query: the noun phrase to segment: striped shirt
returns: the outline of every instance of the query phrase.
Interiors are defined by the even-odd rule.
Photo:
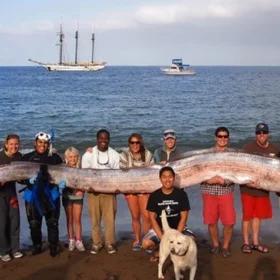
[[[152,165],[154,162],[152,153],[149,150],[145,149],[145,161],[142,161],[142,159],[135,159],[132,154],[127,147],[120,153],[120,168],[129,168],[146,167]]]

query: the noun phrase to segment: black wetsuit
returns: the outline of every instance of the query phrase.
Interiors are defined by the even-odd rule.
[[[58,249],[57,247],[59,239],[58,224],[59,215],[60,211],[60,201],[59,197],[52,203],[55,205],[50,205],[49,198],[42,191],[40,197],[40,203],[43,211],[39,211],[35,204],[31,202],[25,202],[27,217],[30,227],[31,233],[31,237],[33,244],[33,253],[35,254],[41,252],[42,240],[42,234],[41,230],[42,222],[42,217],[44,216],[46,221],[48,233],[48,238],[50,249],[51,254],[55,255]],[[55,154],[49,156],[47,152],[43,154],[39,154],[35,151],[24,155],[23,157],[23,161],[37,162],[52,165],[62,164],[62,160],[59,155]],[[46,188],[47,187],[51,189],[54,188],[58,189],[56,185],[46,184]],[[35,187],[27,181],[27,186],[30,190]]]
[[[16,253],[19,249],[19,240],[20,220],[18,199],[17,198],[15,182],[8,182],[0,186],[0,254],[3,255],[10,253]],[[8,157],[3,149],[0,153],[0,164],[9,164],[13,161],[20,161],[22,157],[20,153],[16,153],[13,157]]]

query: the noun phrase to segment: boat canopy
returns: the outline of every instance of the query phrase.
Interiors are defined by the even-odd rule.
[[[174,64],[178,66],[184,66],[188,67],[191,65],[187,64],[183,64],[183,60],[180,58],[181,59],[176,58],[178,59],[172,59],[172,64]]]

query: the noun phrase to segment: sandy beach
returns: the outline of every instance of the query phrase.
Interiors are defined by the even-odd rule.
[[[118,242],[118,252],[114,255],[108,255],[106,251],[102,250],[98,255],[92,255],[87,251],[82,253],[77,251],[69,252],[65,244],[61,244],[62,248],[60,255],[54,258],[50,257],[47,249],[41,254],[36,256],[32,256],[30,251],[26,249],[24,258],[5,263],[1,262],[0,267],[0,279],[26,280],[29,279],[37,280],[51,279],[56,280],[60,279],[79,280],[83,279],[100,280],[136,280],[157,279],[157,264],[149,261],[150,256],[143,251],[139,252],[132,252],[131,247],[131,240],[125,240],[124,238]],[[251,255],[243,254],[240,250],[240,238],[234,238],[232,246],[232,256],[228,258],[224,258],[220,255],[214,256],[209,253],[209,245],[207,240],[198,238],[198,268],[195,280],[216,280],[225,279],[230,280],[237,279],[260,280],[273,280],[280,279],[279,255],[280,251],[280,246],[276,243],[269,242],[269,235],[263,241],[269,246],[270,252],[267,254],[262,254],[255,251]],[[167,263],[165,267],[166,271],[166,275],[165,279],[173,279],[173,269],[171,265]],[[188,279],[187,272],[184,279]]]
[[[85,230],[83,235],[87,251],[82,253],[77,251],[69,252],[67,248],[66,239],[65,215],[62,209],[60,224],[61,254],[54,258],[50,257],[47,246],[44,242],[44,253],[33,257],[30,250],[31,242],[29,236],[30,234],[23,207],[21,212],[22,216],[21,232],[22,240],[21,244],[25,254],[25,258],[14,260],[8,263],[0,262],[0,280],[30,280],[50,280],[68,279],[73,280],[140,280],[157,279],[157,263],[149,262],[150,256],[143,251],[134,253],[131,249],[132,235],[130,225],[126,226],[118,223],[131,220],[124,200],[122,196],[118,199],[118,215],[117,220],[118,224],[117,239],[118,252],[114,255],[108,255],[104,249],[97,256],[89,253],[90,245],[90,229],[88,221],[87,201],[85,198],[85,208],[83,212],[83,223]],[[255,251],[249,255],[242,253],[240,249],[242,242],[240,223],[241,217],[239,190],[236,189],[236,199],[235,203],[237,214],[237,224],[235,225],[231,249],[232,256],[226,259],[220,255],[214,256],[209,253],[209,240],[206,226],[202,224],[200,193],[196,187],[187,190],[193,205],[188,223],[197,235],[198,257],[198,268],[195,280],[263,280],[280,280],[280,272],[279,257],[280,253],[279,230],[279,222],[280,210],[278,206],[278,198],[272,194],[271,199],[273,207],[273,219],[262,222],[261,242],[269,247],[270,251],[268,254],[262,254]],[[167,264],[167,274],[165,279],[173,279],[173,267]],[[46,230],[43,225],[44,240],[46,240]],[[188,272],[184,279],[188,279]]]

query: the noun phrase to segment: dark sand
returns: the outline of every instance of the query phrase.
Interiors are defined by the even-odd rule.
[[[150,256],[143,251],[139,252],[131,252],[131,240],[123,240],[119,241],[117,254],[113,255],[108,255],[104,249],[97,255],[92,255],[88,252],[69,252],[67,248],[63,248],[59,256],[54,258],[50,257],[47,249],[41,254],[36,256],[32,256],[29,250],[25,250],[25,257],[8,263],[0,262],[0,279],[31,279],[42,280],[71,279],[80,280],[84,279],[99,280],[140,280],[157,279],[157,263],[153,263],[149,261]],[[264,254],[254,251],[251,255],[243,254],[240,250],[241,243],[239,238],[235,238],[232,245],[232,256],[226,259],[220,255],[214,256],[209,253],[209,246],[206,240],[202,239],[198,240],[198,268],[195,280],[218,280],[222,279],[231,280],[241,279],[256,280],[275,280],[280,279],[280,265],[279,261],[280,249],[279,245],[268,241],[271,240],[267,237],[264,241],[269,245],[270,253]],[[167,274],[165,279],[173,279],[172,274],[172,266],[167,266]],[[187,272],[185,279],[188,279]]]

